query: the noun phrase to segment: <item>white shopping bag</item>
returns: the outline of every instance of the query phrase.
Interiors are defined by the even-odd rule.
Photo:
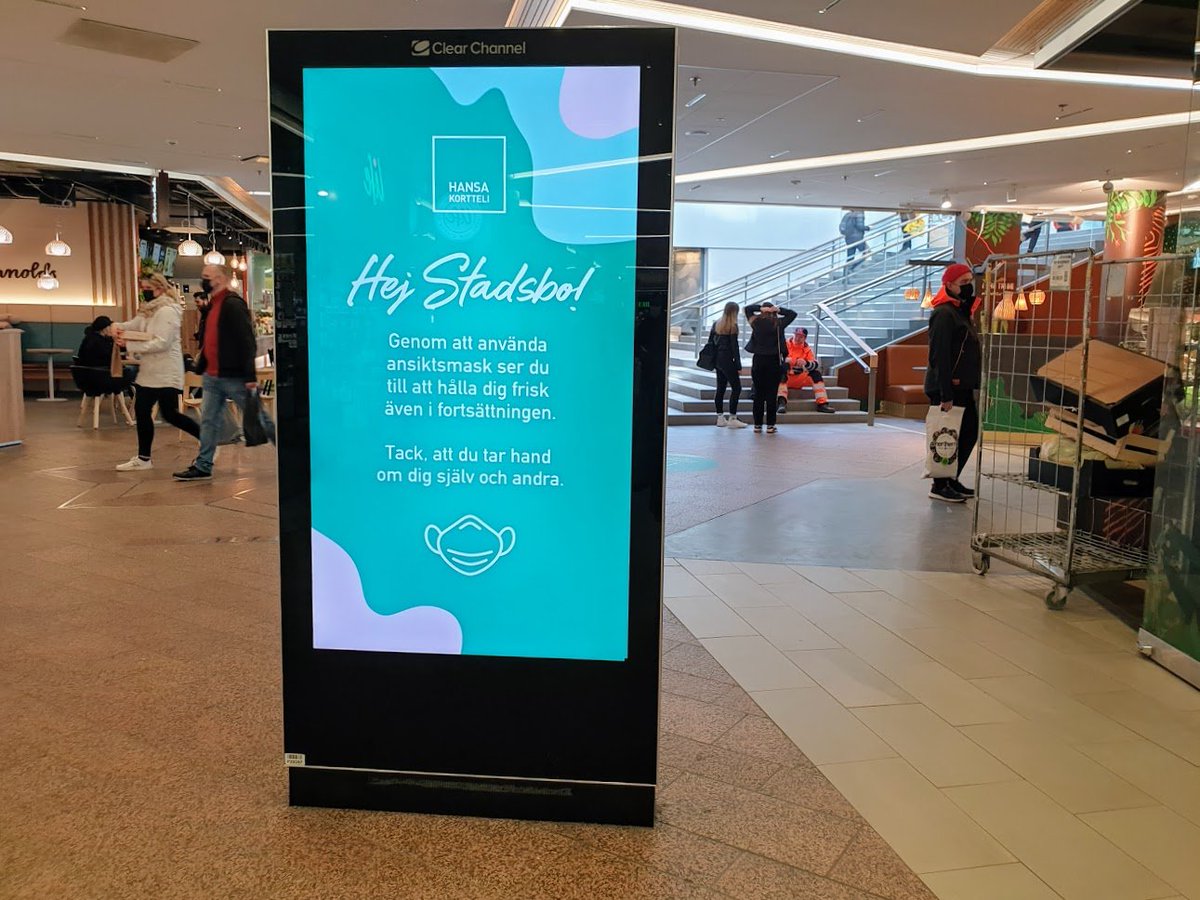
[[[947,412],[941,410],[940,406],[931,406],[926,419],[926,452],[924,472],[924,478],[956,478],[958,474],[958,445],[964,411],[962,407],[956,406]]]

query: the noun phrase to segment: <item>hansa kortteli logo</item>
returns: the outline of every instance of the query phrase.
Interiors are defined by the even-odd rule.
[[[505,184],[507,177],[506,138],[502,136],[433,136],[432,141],[432,184],[433,212],[438,213],[467,213],[504,214],[507,208]]]
[[[428,40],[420,39],[411,41],[411,51],[413,56],[429,56],[431,49],[431,42]]]

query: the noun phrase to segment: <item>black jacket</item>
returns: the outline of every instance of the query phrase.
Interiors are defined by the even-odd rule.
[[[716,347],[716,368],[727,374],[738,373],[742,367],[738,342],[738,334],[736,330],[730,334],[720,334],[715,331],[715,323],[710,331],[709,341]]]
[[[925,379],[925,393],[936,403],[952,401],[956,393],[980,388],[982,360],[980,340],[970,315],[969,307],[962,307],[952,300],[936,306],[929,321],[929,363]]]
[[[255,365],[257,344],[248,308],[243,298],[229,291],[223,299],[217,323],[218,331],[218,376],[237,378],[247,383],[258,380]],[[204,338],[211,309],[211,305],[202,311],[197,337],[199,348],[194,371],[204,374],[209,364],[204,355]]]
[[[761,304],[754,303],[746,306],[744,311],[751,324],[751,336],[744,349],[754,355],[773,355],[782,358],[787,356],[786,341],[786,329],[797,317],[797,312],[779,306],[777,316],[756,317],[761,309]]]
[[[76,355],[79,366],[109,369],[114,339],[87,329]]]

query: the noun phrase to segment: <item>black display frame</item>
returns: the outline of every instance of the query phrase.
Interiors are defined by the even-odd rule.
[[[673,181],[676,34],[673,28],[586,29],[367,31],[268,31],[270,97],[279,465],[284,748],[291,804],[652,825],[656,777],[662,600],[663,521]],[[430,66],[640,66],[641,88],[634,343],[629,363],[633,368],[629,583],[629,653],[623,662],[319,650],[313,649],[304,164],[302,84],[304,68],[425,67]],[[521,52],[417,56],[413,52],[425,41],[471,46],[475,42],[521,46]]]

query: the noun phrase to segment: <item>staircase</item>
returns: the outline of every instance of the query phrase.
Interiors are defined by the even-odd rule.
[[[928,314],[919,303],[904,299],[906,290],[916,289],[921,295],[937,281],[937,268],[912,264],[912,260],[951,259],[957,218],[926,215],[920,233],[905,232],[905,223],[894,215],[873,224],[865,242],[867,253],[856,256],[853,269],[847,265],[844,240],[839,238],[677,304],[672,312],[672,335],[668,422],[672,424],[711,424],[714,418],[715,376],[694,366],[697,354],[725,303],[732,301],[742,306],[767,300],[800,313],[794,327],[809,328],[809,340],[820,357],[832,406],[842,414],[835,416],[817,413],[810,389],[792,397],[783,422],[867,422],[867,414],[836,383],[835,368],[853,360],[867,369],[867,359],[874,350],[924,327]]]
[[[715,374],[696,367],[696,353],[690,340],[671,343],[670,358],[668,404],[668,425],[712,425],[715,421]],[[863,423],[868,420],[858,401],[849,398],[847,388],[837,386],[836,376],[826,374],[825,382],[831,407],[837,411],[836,415],[816,412],[816,405],[811,388],[789,391],[788,412],[778,415],[778,422],[785,424]],[[739,419],[751,422],[751,379],[747,369],[742,378],[742,393],[739,400]],[[822,368],[829,372],[828,360],[822,359]],[[725,406],[728,412],[728,393]]]

